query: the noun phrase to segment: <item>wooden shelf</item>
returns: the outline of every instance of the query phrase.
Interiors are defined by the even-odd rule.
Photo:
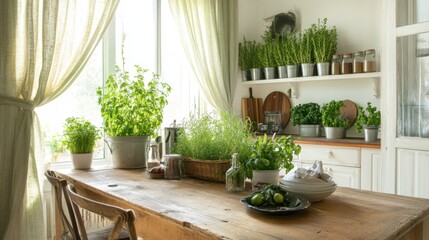
[[[304,77],[290,78],[274,79],[256,80],[246,81],[242,83],[245,85],[268,84],[279,83],[297,83],[301,82],[322,81],[344,80],[351,80],[367,78],[379,79],[381,77],[381,73],[379,72],[374,72],[370,73],[351,74],[339,75],[332,75],[318,76]]]
[[[302,82],[328,81],[342,80],[347,81],[352,81],[358,79],[373,79],[373,93],[374,97],[379,97],[379,80],[381,76],[381,72],[372,72],[370,73],[349,74],[339,75],[332,75],[318,76],[304,77],[290,78],[274,79],[256,80],[244,81],[243,84],[246,85],[270,84],[287,83],[291,86],[290,93],[290,97],[294,98],[298,98],[298,84]]]

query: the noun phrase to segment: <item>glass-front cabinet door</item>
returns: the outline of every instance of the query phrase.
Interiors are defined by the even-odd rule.
[[[386,54],[386,73],[389,77],[384,80],[389,88],[386,106],[390,107],[385,112],[392,114],[386,118],[389,126],[387,130],[387,157],[384,159],[390,167],[388,171],[388,178],[389,189],[398,194],[418,197],[429,198],[429,187],[427,183],[427,172],[429,168],[429,0],[398,0],[394,1],[384,0],[388,11],[394,8],[396,12],[387,12],[395,16],[395,24],[386,19],[386,26],[392,26],[388,30],[388,50]]]
[[[429,21],[429,0],[398,0],[396,8],[397,10],[397,36],[396,40],[397,52],[396,54],[397,58],[397,115],[397,137],[410,137],[429,138],[429,29],[427,24]]]

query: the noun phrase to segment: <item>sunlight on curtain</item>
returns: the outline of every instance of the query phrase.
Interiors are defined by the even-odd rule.
[[[238,5],[237,0],[169,0],[171,10],[179,30],[181,41],[188,60],[193,69],[199,84],[209,103],[217,109],[232,109],[232,102],[236,84],[238,44],[237,35],[237,11]]]
[[[33,108],[42,105],[54,99],[67,89],[78,75],[102,36],[116,8],[118,1],[114,0],[86,1],[23,1],[3,1],[0,10],[0,137],[0,191],[0,239],[46,239],[46,229],[44,225],[40,186],[41,174],[38,170],[37,162],[43,163],[43,159],[38,157],[38,146],[39,140],[37,118]]]

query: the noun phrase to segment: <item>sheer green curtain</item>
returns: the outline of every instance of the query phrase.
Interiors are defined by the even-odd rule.
[[[0,185],[0,239],[46,239],[46,227],[44,223],[42,199],[40,187],[41,175],[38,169],[43,160],[37,157],[38,150],[35,146],[38,137],[37,117],[34,112],[34,108],[53,100],[68,88],[83,68],[103,34],[113,15],[119,0],[94,0],[90,1],[82,0],[71,1],[53,0],[1,0],[0,5]]]
[[[236,85],[237,71],[238,39],[237,40],[238,20],[238,0],[169,0],[171,10],[178,27],[185,53],[195,73],[199,84],[209,103],[217,109],[232,109],[232,103]]]

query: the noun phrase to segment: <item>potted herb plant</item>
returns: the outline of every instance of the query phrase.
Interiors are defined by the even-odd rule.
[[[262,44],[258,43],[258,44],[254,41],[248,41],[246,43],[249,56],[251,56],[249,59],[250,76],[250,80],[260,80],[261,78],[261,69],[262,65],[259,57],[260,53],[262,50]]]
[[[215,182],[225,182],[225,174],[231,165],[231,157],[234,153],[238,153],[238,163],[240,164],[250,156],[250,149],[252,141],[251,121],[247,121],[243,122],[240,117],[233,114],[227,111],[222,111],[219,113],[206,113],[199,116],[195,114],[191,116],[183,122],[177,136],[176,143],[173,147],[172,152],[183,155],[184,165],[184,172],[188,176]]]
[[[274,50],[275,46],[271,38],[262,44],[258,55],[257,58],[259,58],[264,72],[265,79],[273,79],[274,77],[274,72],[275,66],[273,54],[274,54]]]
[[[287,57],[286,50],[287,52],[286,44],[283,43],[287,40],[285,35],[282,39],[278,34],[274,42],[274,48],[273,55],[275,66],[277,66],[278,71],[278,76],[280,79],[288,77],[287,76]]]
[[[322,113],[321,115],[320,105],[316,103],[311,102],[309,103],[301,104],[294,106],[291,110],[291,114],[293,125],[299,125],[299,132],[300,136],[311,137],[320,137],[320,129],[322,121]]]
[[[325,129],[326,138],[331,139],[345,138],[345,128],[349,127],[349,123],[348,119],[344,118],[341,114],[340,108],[346,105],[342,101],[338,101],[332,100],[330,103],[324,104],[321,110],[322,116],[322,123]]]
[[[285,54],[287,63],[286,64],[287,70],[287,74],[288,78],[298,77],[298,64],[300,63],[299,56],[299,49],[298,34],[296,33],[292,33],[285,38],[284,37],[283,45],[282,43],[283,54]]]
[[[328,18],[324,18],[322,22],[319,20],[317,25],[313,24],[312,26],[313,30],[312,45],[313,45],[314,57],[317,64],[317,69],[319,77],[320,76],[329,74],[329,66],[333,55],[335,54],[337,46],[337,32],[335,26],[331,29],[327,29],[326,24]]]
[[[250,73],[249,71],[252,67],[253,56],[252,49],[253,42],[249,41],[247,41],[244,37],[244,41],[241,43],[239,43],[239,54],[238,58],[239,62],[239,66],[242,72],[242,79],[245,81],[250,80]]]
[[[99,130],[87,120],[83,118],[71,117],[66,119],[66,122],[64,126],[62,144],[71,152],[72,161],[75,169],[87,169],[91,167],[93,152],[95,145],[96,140],[102,138]]]
[[[265,135],[257,139],[252,146],[251,150],[251,154],[244,166],[246,170],[246,176],[252,180],[252,186],[256,186],[261,183],[278,184],[279,176],[279,171],[282,167],[288,172],[294,167],[292,163],[293,155],[297,155],[301,152],[301,147],[295,144],[293,138],[290,136],[275,137],[275,135],[271,138],[269,138]]]
[[[314,54],[313,50],[312,39],[314,35],[314,29],[312,28],[307,28],[309,29],[305,29],[304,33],[300,33],[299,42],[299,59],[301,64],[302,76],[306,77],[307,76],[313,76],[314,65],[313,58],[313,54]]]
[[[117,66],[115,72],[109,76],[104,86],[97,89],[98,101],[101,106],[101,114],[104,120],[103,124],[104,130],[108,136],[106,141],[112,154],[112,164],[114,168],[141,168],[146,167],[149,143],[152,136],[156,136],[156,131],[162,123],[163,115],[163,109],[167,104],[167,97],[172,88],[166,83],[161,81],[158,74],[153,73],[151,81],[145,81],[145,77],[148,70],[141,69],[143,68],[135,64],[135,76],[131,78],[129,72],[125,70],[125,59],[122,55],[122,69]]]
[[[357,132],[361,132],[361,131],[363,127],[364,131],[365,141],[369,142],[373,142],[377,140],[377,136],[380,124],[381,124],[381,112],[376,109],[378,108],[372,106],[370,102],[367,102],[367,106],[365,110],[360,105],[358,108],[358,116],[356,120],[355,127],[355,128]]]

